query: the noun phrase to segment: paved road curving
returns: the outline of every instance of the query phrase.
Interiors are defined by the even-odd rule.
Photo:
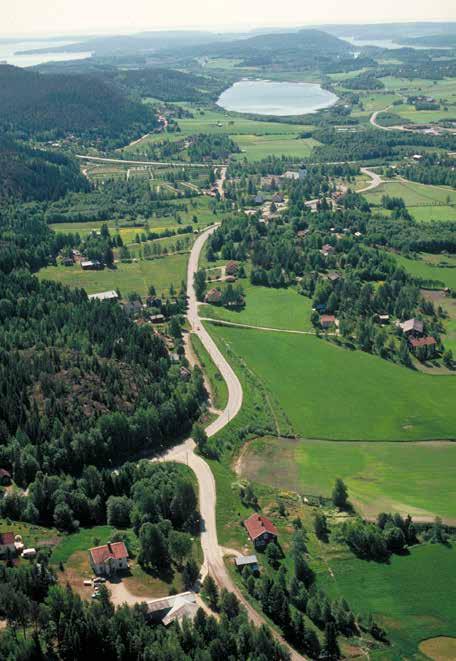
[[[361,193],[366,192],[375,188],[381,185],[383,181],[380,175],[366,167],[363,167],[359,170],[371,178],[371,182],[366,186],[356,191],[357,193]]]
[[[202,521],[201,541],[204,557],[202,572],[203,576],[210,572],[219,585],[234,593],[247,611],[248,617],[257,627],[266,623],[262,615],[255,610],[244,597],[231,578],[225,566],[223,558],[226,550],[218,544],[216,517],[216,486],[213,474],[207,462],[194,452],[195,445],[192,439],[187,439],[184,443],[171,449],[160,457],[159,461],[175,461],[188,465],[196,475],[199,487],[199,504]],[[228,389],[228,402],[226,408],[206,429],[207,436],[212,436],[222,429],[240,410],[243,397],[242,387],[235,373],[203,326],[198,313],[198,305],[193,284],[201,251],[208,237],[218,228],[217,224],[202,232],[194,244],[189,258],[187,274],[188,318],[192,331],[198,336],[226,382]],[[274,637],[289,651],[292,661],[299,661],[305,658],[292,649],[277,632],[273,631]]]

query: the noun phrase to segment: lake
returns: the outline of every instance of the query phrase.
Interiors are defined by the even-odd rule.
[[[22,67],[27,67],[45,63],[51,61],[55,62],[60,61],[85,59],[92,56],[92,52],[80,52],[76,53],[66,52],[62,52],[56,53],[54,52],[30,54],[20,54],[20,51],[36,49],[51,48],[68,45],[75,42],[63,41],[65,42],[55,40],[47,42],[42,40],[25,40],[21,42],[16,40],[9,42],[3,40],[0,44],[0,62],[6,61],[7,64]]]
[[[342,37],[340,38],[346,41],[352,45],[359,47],[374,46],[379,48],[391,50],[393,49],[408,48],[412,48],[416,50],[426,50],[431,48],[427,46],[407,45],[403,45],[390,39],[377,40],[373,39],[369,39],[365,40],[359,39],[352,37]],[[436,50],[448,50],[448,47],[437,47]]]
[[[336,95],[322,88],[319,84],[313,83],[281,82],[262,80],[241,80],[222,93],[218,100],[217,104],[226,110],[238,112],[265,115],[283,116],[309,114],[332,105],[339,99]]]

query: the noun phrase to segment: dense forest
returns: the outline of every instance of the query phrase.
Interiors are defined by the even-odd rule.
[[[74,161],[60,153],[35,149],[12,140],[4,135],[0,135],[0,167],[2,174],[0,185],[0,199],[11,198],[24,201],[37,200],[56,200],[70,191],[83,192],[89,191],[91,187],[88,181],[81,173],[78,166]]]
[[[149,97],[166,101],[178,101],[195,102],[200,104],[216,99],[225,85],[216,78],[193,74],[172,69],[154,68],[147,68],[143,69],[118,71],[113,78],[117,82],[140,97]]]
[[[152,107],[131,99],[117,87],[103,79],[89,74],[42,74],[7,65],[0,65],[0,104],[2,111],[0,119],[0,129],[9,131],[17,137],[31,138],[41,140],[58,140],[68,136],[73,136],[85,142],[93,142],[110,147],[122,146],[137,137],[158,127],[158,121]]]

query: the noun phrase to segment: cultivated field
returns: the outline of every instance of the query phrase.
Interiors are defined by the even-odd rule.
[[[132,292],[136,292],[142,296],[146,295],[150,285],[154,285],[158,293],[167,293],[171,284],[176,288],[180,287],[181,282],[186,280],[186,271],[187,257],[184,253],[150,260],[146,260],[129,263],[118,263],[115,269],[106,269],[99,271],[83,271],[78,263],[71,267],[60,266],[49,266],[39,271],[38,276],[41,280],[45,279],[60,282],[71,287],[84,288],[88,294],[114,289],[119,289],[123,297]]]
[[[211,305],[204,305],[199,308],[201,316],[249,325],[294,330],[313,330],[310,322],[311,308],[311,300],[298,294],[294,289],[276,289],[251,285],[248,281],[244,280],[240,281],[244,287],[246,306],[238,311],[229,310]]]
[[[411,548],[410,555],[392,556],[389,564],[369,562],[355,558],[340,560],[328,558],[328,563],[333,575],[325,571],[318,576],[323,588],[333,597],[345,597],[355,612],[370,613],[387,629],[393,645],[373,658],[398,661],[407,658],[422,658],[418,651],[419,641],[437,636],[450,636],[454,633],[456,581],[455,568],[456,548],[430,544]],[[432,657],[437,659],[446,657]]]
[[[456,437],[456,409],[454,405],[456,393],[456,380],[452,375],[435,377],[416,372],[362,352],[342,349],[314,336],[297,335],[211,325],[210,330],[214,337],[225,340],[272,393],[287,416],[297,434],[307,438],[347,440],[406,440],[451,439]]]
[[[374,517],[381,511],[399,512],[403,515],[411,514],[415,519],[431,520],[437,515],[456,525],[456,486],[454,482],[454,467],[456,459],[456,442],[442,442],[402,443],[323,441],[302,439],[296,440],[268,437],[251,441],[242,453],[239,465],[242,477],[280,489],[292,489],[300,493],[329,497],[337,477],[341,477],[348,487],[351,501],[363,516]],[[408,469],[404,475],[404,465]]]
[[[412,216],[419,222],[424,222],[434,220],[456,220],[456,192],[449,187],[437,186],[433,186],[407,181],[392,181],[384,183],[375,189],[366,193],[365,196],[371,204],[380,205],[382,197],[385,195],[392,197],[401,197],[404,201]]]

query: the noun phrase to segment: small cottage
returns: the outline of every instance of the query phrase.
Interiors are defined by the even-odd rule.
[[[244,521],[244,525],[251,540],[256,547],[262,548],[268,544],[268,543],[277,539],[278,533],[277,529],[273,523],[266,517],[255,513],[246,520]]]

